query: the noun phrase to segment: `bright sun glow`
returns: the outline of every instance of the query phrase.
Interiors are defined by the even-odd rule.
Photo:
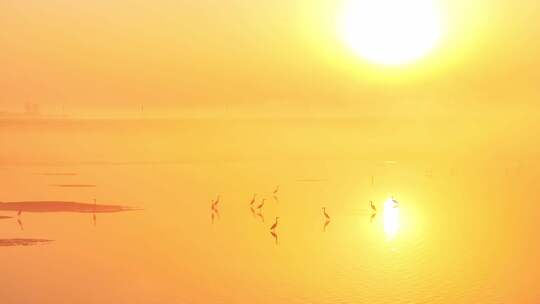
[[[412,62],[424,56],[435,47],[441,36],[441,16],[433,0],[348,0],[341,19],[340,30],[344,40],[358,55],[373,63],[384,65],[400,65]]]
[[[385,233],[391,238],[395,237],[399,229],[399,209],[392,200],[393,199],[388,199],[384,204],[384,212],[383,216],[384,228]]]

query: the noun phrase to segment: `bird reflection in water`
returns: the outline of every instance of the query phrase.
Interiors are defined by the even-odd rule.
[[[17,218],[17,222],[20,229],[22,232],[24,229],[24,227],[22,222],[20,218]]]
[[[274,238],[276,246],[277,244],[278,246],[278,236],[276,232],[272,230],[273,231],[270,231],[271,236]]]
[[[260,210],[257,214],[258,218],[259,217],[264,224],[265,221],[264,216],[261,212]]]
[[[254,207],[256,206],[254,205],[256,201],[257,193],[255,193],[252,198],[249,204],[251,213],[253,217],[256,217],[256,213]]]
[[[279,185],[277,186],[276,187],[272,193],[273,199],[277,202],[279,202],[278,194],[279,190],[280,185],[279,187]]]
[[[264,206],[266,200],[264,197],[261,201],[261,202],[257,207],[257,215],[261,220],[264,224],[264,215],[262,213],[262,209]]]
[[[323,232],[326,232],[327,227],[330,223],[331,222],[330,220],[326,220],[323,226]]]
[[[211,201],[211,205],[210,209],[211,213],[211,223],[215,223],[214,222],[217,217],[219,220],[220,216],[219,209],[218,210],[218,205],[220,201],[220,195],[218,195],[216,199]]]
[[[322,209],[324,217],[325,217],[325,222],[323,226],[323,232],[325,232],[327,227],[329,224],[331,220],[331,219],[327,212],[326,211],[326,207],[323,207]]]
[[[375,218],[377,214],[376,213],[372,213],[371,217],[370,218],[370,223],[373,223],[373,221]]]
[[[21,231],[25,229],[24,228],[21,218],[22,212],[20,209],[17,213],[17,222],[19,227]]]
[[[377,214],[377,209],[373,203],[374,202],[370,200],[370,206],[372,213],[370,219],[370,223],[373,223],[373,221],[375,218]]]

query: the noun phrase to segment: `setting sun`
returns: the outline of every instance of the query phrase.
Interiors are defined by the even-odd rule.
[[[384,204],[384,214],[383,212],[384,220],[384,230],[389,238],[394,238],[398,232],[400,224],[399,223],[399,209],[393,200],[394,199],[388,199]]]
[[[540,0],[201,0],[90,0],[0,0],[0,262],[0,304],[132,304],[174,303],[247,304],[420,303],[424,304],[499,303],[540,304],[540,241],[540,204],[535,197],[540,175]]]
[[[345,43],[358,55],[375,64],[388,65],[400,65],[412,62],[424,56],[435,47],[441,36],[441,19],[440,14],[433,0],[410,0],[406,1],[386,0],[350,0],[345,6],[340,21],[340,32]]]

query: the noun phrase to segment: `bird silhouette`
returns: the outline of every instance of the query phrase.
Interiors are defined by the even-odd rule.
[[[376,213],[377,211],[376,207],[375,206],[371,200],[370,201],[370,206],[372,210],[372,211]]]
[[[277,217],[275,218],[275,222],[270,228],[270,230],[275,230],[278,225],[278,221],[279,217]]]
[[[323,214],[327,220],[330,220],[330,216],[327,214],[326,209],[324,206],[322,209],[323,210]]]
[[[256,195],[256,192],[253,196],[252,200],[250,202],[250,206],[253,206],[256,200],[257,193]]]
[[[264,206],[265,202],[266,199],[263,198],[261,202],[257,207],[258,210],[259,208],[259,210]]]
[[[280,185],[279,187],[279,185],[277,186],[276,187],[272,193],[275,195],[278,193]]]
[[[218,195],[216,199],[216,200],[211,202],[211,207],[212,217],[217,216],[217,218],[220,218],[220,214],[218,209],[218,205],[220,201],[220,195]]]
[[[399,203],[400,202],[396,201],[392,196],[391,199],[394,204],[393,208],[394,207],[395,208],[399,207]]]
[[[256,215],[255,211],[253,207],[250,207],[250,210],[253,216],[255,217]]]

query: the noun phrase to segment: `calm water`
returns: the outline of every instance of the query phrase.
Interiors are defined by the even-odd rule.
[[[116,204],[141,208],[137,211],[96,214],[95,225],[92,213],[41,213],[2,211],[0,221],[0,239],[47,239],[53,242],[31,246],[0,246],[0,259],[4,261],[0,278],[2,303],[413,303],[537,303],[540,298],[538,224],[540,209],[536,193],[540,172],[536,163],[457,160],[412,159],[407,152],[374,159],[375,152],[403,146],[403,142],[386,143],[392,132],[381,128],[356,137],[370,138],[372,148],[367,158],[361,140],[351,142],[351,135],[363,126],[340,125],[324,126],[308,125],[276,127],[194,123],[137,124],[85,123],[4,123],[1,128],[0,202],[57,200],[104,204]],[[219,216],[212,222],[210,202],[220,194]],[[253,214],[248,203],[257,192],[256,206],[266,197],[265,205]],[[392,195],[400,203],[398,208],[384,204]],[[371,221],[370,199],[379,211]],[[278,215],[280,219],[274,235],[269,230]],[[423,143],[416,143],[411,151],[423,151]],[[326,228],[323,206],[331,219]],[[271,194],[278,185],[277,200]]]

